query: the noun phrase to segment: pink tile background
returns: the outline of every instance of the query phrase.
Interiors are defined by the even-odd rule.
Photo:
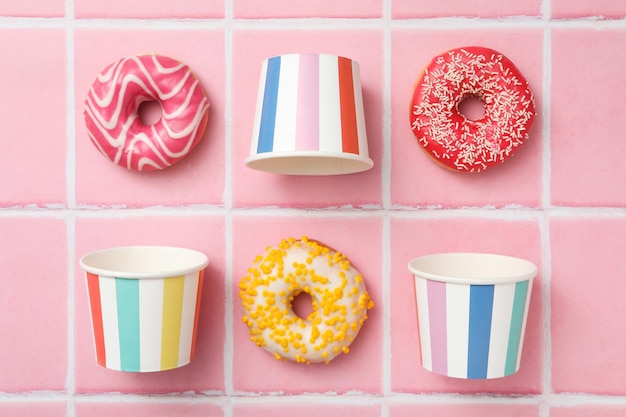
[[[621,157],[626,151],[621,120],[624,111],[622,101],[615,93],[615,87],[626,83],[626,74],[621,70],[626,64],[626,55],[618,52],[614,54],[609,51],[621,51],[626,40],[626,29],[597,30],[593,29],[554,29],[552,36],[552,48],[553,52],[551,101],[554,108],[551,127],[552,180],[551,193],[554,204],[568,206],[610,206],[617,207],[626,205],[626,165]],[[569,76],[572,68],[577,68],[577,73],[594,75],[580,78]]]
[[[505,405],[483,404],[403,404],[392,404],[390,407],[390,417],[409,417],[417,415],[426,415],[430,417],[455,417],[461,415],[468,417],[497,417],[504,416],[527,417],[539,417],[539,411],[537,405]]]
[[[610,0],[439,1],[409,0],[318,1],[190,0],[177,1],[26,0],[0,2],[0,373],[0,416],[122,416],[383,415],[563,417],[624,415],[626,398],[623,286],[626,277],[618,259],[626,250],[626,136],[622,125],[626,32],[626,5]],[[181,245],[205,251],[211,259],[206,275],[196,356],[190,365],[167,373],[135,374],[110,371],[96,365],[80,256],[94,249],[136,243]],[[527,258],[538,265],[520,371],[511,377],[487,381],[468,381],[441,377],[421,369],[412,278],[405,264],[419,254],[457,250],[491,251]],[[327,366],[279,362],[249,341],[242,321],[237,283],[257,253],[284,237],[304,234],[321,240],[345,252],[364,275],[375,306],[348,355],[339,356]],[[319,52],[346,56],[360,63],[372,170],[359,174],[325,177],[294,177],[263,173],[246,168],[261,62],[270,56],[294,52]],[[474,176],[449,172],[432,163],[418,145],[408,124],[409,103],[416,78],[433,55],[467,44],[496,48],[514,61],[533,87],[538,113],[529,141],[505,164]],[[108,161],[88,142],[83,117],[83,101],[96,75],[115,59],[148,52],[165,54],[187,63],[199,78],[211,101],[209,125],[202,141],[190,155],[170,169],[150,173],[131,172]]]
[[[233,410],[233,417],[287,417],[297,415],[300,417],[315,417],[321,415],[332,415],[338,417],[346,417],[358,415],[364,417],[371,417],[380,416],[380,406],[376,405],[359,405],[335,404],[331,405],[327,404],[320,404],[310,401],[300,402],[294,405],[288,404],[275,405],[257,404],[236,405]]]
[[[616,18],[621,18],[626,16],[626,3],[609,0],[551,0],[551,12],[553,18],[571,18],[586,17],[607,18],[611,19]]]
[[[62,220],[51,217],[41,218],[26,216],[0,218],[0,260],[3,289],[0,294],[0,392],[18,392],[34,390],[63,391],[68,368],[67,355],[67,325],[68,255],[66,226]]]
[[[465,16],[492,18],[523,15],[524,16],[537,16],[541,15],[541,0],[529,0],[513,2],[503,2],[496,0],[481,0],[472,2],[468,2],[461,0],[442,0],[435,2],[424,0],[394,0],[392,3],[392,13],[394,18],[402,19],[411,18],[425,18],[442,17]]]
[[[59,401],[54,402],[52,401],[48,401],[40,403],[35,403],[31,401],[27,401],[21,402],[14,403],[12,402],[0,404],[0,414],[15,417],[66,417],[66,403]]]
[[[64,204],[66,200],[66,172],[65,168],[67,147],[66,141],[55,139],[64,137],[66,129],[66,93],[67,89],[65,35],[59,28],[12,29],[0,28],[0,51],[4,64],[0,66],[0,110],[2,130],[0,145],[4,151],[0,153],[0,177],[4,179],[0,184],[0,207],[31,205]]]
[[[178,415],[188,417],[200,417],[208,415],[218,417],[224,416],[221,410],[218,406],[207,404],[174,404],[150,402],[146,403],[126,403],[78,402],[76,405],[76,417],[88,417],[92,416],[107,417],[166,417],[174,415]]]
[[[554,407],[551,412],[551,417],[583,417],[595,415],[606,417],[618,417],[623,416],[626,411],[626,406],[620,405],[581,405],[583,406],[565,407]]]
[[[23,0],[21,1],[3,1],[0,5],[0,16],[16,16],[20,17],[24,16],[29,17],[59,17],[65,15],[65,0]]]
[[[179,0],[174,3],[170,2],[156,2],[148,0],[133,1],[117,0],[75,0],[74,5],[74,13],[77,18],[219,18],[224,16],[224,0],[213,0],[209,1],[201,0]]]
[[[234,17],[239,18],[262,18],[291,17],[332,17],[355,18],[374,18],[382,16],[382,0],[373,0],[347,1],[321,0],[313,2],[305,0],[268,0],[261,2],[253,0],[233,0],[233,7]]]
[[[626,251],[626,219],[598,219],[586,218],[578,219],[559,218],[551,220],[552,279],[552,317],[553,339],[552,369],[554,390],[558,392],[590,392],[598,394],[626,395],[626,363],[623,359],[625,346],[622,336],[624,328],[623,318],[626,313],[626,307],[620,297],[613,295],[624,283],[626,273],[615,257]],[[602,237],[589,246],[588,239],[592,236]]]

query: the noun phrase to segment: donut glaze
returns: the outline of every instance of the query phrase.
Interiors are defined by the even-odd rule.
[[[147,54],[120,59],[103,70],[92,85],[86,98],[84,115],[89,137],[98,150],[113,162],[132,170],[147,171],[166,168],[176,163],[190,152],[202,138],[208,121],[209,101],[199,81],[188,66],[174,59],[154,54]],[[139,118],[139,105],[146,101],[156,101],[160,104],[162,111],[161,117],[155,124],[145,125]]]
[[[416,83],[411,105],[410,120],[412,129],[419,142],[433,159],[444,167],[461,172],[479,172],[501,163],[514,154],[527,139],[535,116],[535,107],[533,95],[527,81],[513,63],[501,53],[488,48],[472,46],[450,50],[433,58],[423,71]],[[459,103],[471,96],[478,97],[484,104],[484,116],[478,120],[471,120],[462,115],[458,108]]]
[[[301,240],[285,239],[276,247],[268,247],[264,255],[258,256],[247,275],[241,279],[239,293],[244,311],[243,321],[248,327],[250,339],[258,346],[264,348],[280,360],[289,360],[301,363],[323,362],[327,364],[339,354],[349,352],[349,346],[356,337],[373,305],[361,275],[344,255],[304,236]],[[293,311],[292,302],[302,292],[309,294],[312,300],[313,311],[305,318],[298,317]]]

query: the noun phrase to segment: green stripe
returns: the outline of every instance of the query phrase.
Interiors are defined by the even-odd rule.
[[[515,374],[517,366],[520,346],[520,341],[522,333],[522,329],[527,299],[529,280],[516,283],[514,297],[513,308],[509,336],[505,369],[505,375]]]
[[[139,313],[139,280],[135,279],[126,279],[116,278],[116,292],[120,349],[121,371],[140,372],[140,336]]]

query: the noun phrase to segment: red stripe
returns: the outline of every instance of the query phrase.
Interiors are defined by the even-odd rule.
[[[99,277],[91,273],[87,273],[87,281],[91,312],[93,327],[94,340],[96,352],[97,362],[101,366],[106,367],[106,360],[104,339],[103,326],[101,303],[99,284]]]
[[[359,154],[357,123],[352,68],[352,61],[344,57],[338,57],[339,82],[340,98],[341,117],[342,135],[342,146],[343,152],[357,154]]]
[[[201,297],[203,285],[204,270],[199,272],[198,286],[196,303],[196,307],[192,337],[190,361],[194,358],[195,354],[195,350],[197,335],[198,324],[200,311]]]

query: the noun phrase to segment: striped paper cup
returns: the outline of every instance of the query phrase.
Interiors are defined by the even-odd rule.
[[[457,378],[472,379],[487,379],[503,377],[515,373],[519,369],[532,285],[538,268],[532,263],[522,259],[501,255],[481,253],[441,253],[413,259],[407,266],[414,276],[421,351],[421,361],[424,368],[435,373]]]
[[[324,54],[288,54],[269,58],[262,64],[250,152],[245,164],[252,169],[281,174],[304,175],[331,175],[355,173],[367,170],[373,166],[373,162],[369,157],[359,67],[358,63],[348,58]]]
[[[190,363],[194,354],[204,268],[208,265],[208,259],[203,253],[183,248],[159,246],[126,246],[106,249],[90,253],[80,259],[80,266],[85,270],[97,363],[109,369],[132,372],[150,372],[174,369]]]

